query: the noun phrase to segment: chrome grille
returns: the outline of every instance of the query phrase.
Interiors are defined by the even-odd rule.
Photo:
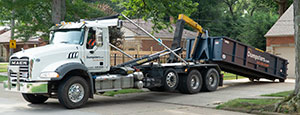
[[[16,57],[12,57],[10,60],[10,66],[19,66],[20,74],[20,79],[28,78],[29,76],[29,58],[27,57],[22,57],[20,58]],[[18,74],[11,71],[9,71],[10,76],[12,79],[13,82],[14,80],[15,78],[16,80],[17,75]]]

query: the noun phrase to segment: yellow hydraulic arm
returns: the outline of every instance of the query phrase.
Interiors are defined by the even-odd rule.
[[[185,22],[186,23],[198,31],[198,36],[200,32],[202,34],[206,33],[204,32],[202,27],[196,22],[187,16],[183,15],[185,14],[181,14],[178,16],[178,20],[184,20]],[[194,50],[198,41],[198,37],[196,37],[193,45],[191,51],[190,56],[191,58],[194,53],[196,51]]]
[[[186,16],[183,14],[179,14],[178,19],[179,20],[184,20],[185,22],[186,23],[198,31],[199,33],[204,34],[203,28],[196,22],[187,16]]]
[[[190,26],[198,31],[198,35],[196,36],[199,36],[203,34],[205,34],[205,33],[202,27],[196,22],[187,16],[186,16],[183,14],[179,14],[178,19],[176,23],[176,27],[173,40],[171,49],[173,50],[180,47],[181,43],[182,36],[184,28],[184,24],[186,23]],[[192,56],[194,54],[195,50],[194,50],[196,46],[198,39],[198,37],[196,37],[193,45],[191,51],[191,55],[189,56]],[[170,54],[170,56],[168,60],[169,63],[176,62],[176,57],[172,54]]]

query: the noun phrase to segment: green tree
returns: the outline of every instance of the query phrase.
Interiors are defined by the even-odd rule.
[[[119,3],[120,6],[125,9],[122,13],[125,15],[130,17],[141,18],[145,20],[151,19],[152,23],[154,23],[153,29],[157,32],[157,30],[169,28],[171,23],[171,22],[166,21],[166,18],[174,17],[175,18],[180,14],[184,14],[189,16],[189,15],[197,10],[196,8],[198,4],[193,2],[192,0],[112,0],[115,2]]]
[[[25,40],[25,41],[29,39],[31,37],[37,35],[37,32],[43,32],[42,37],[47,39],[48,37],[49,28],[52,26],[54,21],[52,19],[53,14],[52,9],[52,2],[57,0],[50,1],[52,0],[14,0],[14,4],[12,0],[0,0],[0,13],[1,13],[0,17],[0,21],[2,24],[9,23],[9,20],[12,18],[11,13],[14,8],[15,14],[14,19],[16,20],[16,24],[15,27],[17,36],[15,36],[15,38],[19,38]],[[61,15],[66,15],[64,16],[58,17],[56,21],[55,22],[56,23],[64,19],[66,21],[77,21],[80,19],[90,19],[100,17],[108,15],[104,13],[92,4],[87,3],[82,0],[66,0],[65,7],[66,5],[66,13],[62,13]]]
[[[251,1],[257,5],[257,6],[261,6],[266,7],[270,10],[276,11],[280,16],[284,13],[293,2],[293,0],[253,0]]]
[[[214,36],[215,35],[219,35],[221,34],[217,33],[218,31],[220,29],[215,26],[223,23],[219,21],[221,21],[224,13],[225,8],[223,2],[222,4],[222,0],[193,0],[193,2],[195,2],[199,4],[197,7],[197,11],[193,12],[190,17],[202,26],[205,28],[203,29],[209,30],[210,35]],[[188,25],[187,29],[192,30]]]
[[[38,1],[34,0],[25,0],[27,1],[19,0],[0,0],[0,7],[4,10],[1,10],[1,15],[2,15],[0,20],[5,23],[9,20],[13,18],[16,20],[15,28],[16,30],[17,36],[14,37],[17,38],[22,38],[25,40],[29,39],[30,36],[34,36],[35,35],[37,31],[42,31],[40,32],[48,31],[48,27],[52,24],[47,22],[51,22],[51,14],[47,10],[51,9],[51,7],[48,0],[42,0]],[[14,10],[14,16],[11,15],[12,10]]]
[[[65,16],[65,21],[77,21],[81,19],[92,19],[96,18],[111,15],[105,13],[96,7],[98,6],[92,3],[87,3],[82,0],[67,0],[66,5],[67,9],[66,18]]]
[[[242,42],[260,49],[266,50],[266,40],[264,36],[276,21],[278,16],[276,14],[263,12],[258,12],[253,15],[248,15],[243,18],[243,22],[241,24],[238,28],[235,29],[240,30],[239,32],[240,34],[236,37]]]
[[[211,36],[226,36],[237,40],[247,44],[261,49],[265,49],[265,40],[264,35],[272,26],[275,22],[278,17],[277,11],[278,7],[275,1],[269,0],[213,0],[215,1],[207,0],[192,0],[198,3],[199,5],[196,12],[192,13],[191,17],[195,20],[206,29],[208,30]]]

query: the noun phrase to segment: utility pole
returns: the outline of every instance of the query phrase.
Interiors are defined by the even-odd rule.
[[[12,12],[11,16],[12,14],[11,23],[11,40],[14,40],[14,31],[15,21],[14,17],[15,13],[13,5],[12,4],[13,9],[12,7]],[[12,49],[14,48],[10,48],[9,53],[10,57],[12,55],[14,50]],[[15,1],[16,0],[11,1],[14,3]]]

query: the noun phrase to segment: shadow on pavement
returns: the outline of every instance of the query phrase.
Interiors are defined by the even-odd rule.
[[[88,103],[82,108],[86,108],[103,107],[114,106],[122,104],[126,105],[142,103],[149,102],[159,103],[163,103],[168,104],[168,102],[160,102],[163,100],[180,97],[190,95],[196,95],[198,94],[181,94],[180,92],[176,91],[174,92],[146,92],[142,93],[126,94],[114,97],[108,97],[95,95],[94,97],[96,98],[92,99],[89,99]],[[36,113],[41,112],[53,112],[69,110],[60,105],[57,99],[50,99],[44,104],[28,104],[27,107],[14,108],[18,111],[28,111]],[[236,88],[248,87],[252,85],[256,85],[254,86],[260,85],[273,84],[275,83],[282,84],[278,82],[266,81],[252,82],[248,81],[250,82],[239,82],[227,83],[216,91],[215,92],[231,89]],[[200,95],[203,93],[209,93],[207,92],[200,92],[198,95]],[[169,104],[173,104],[170,101]],[[77,110],[78,109],[73,109],[73,110]],[[72,110],[69,109],[71,112]]]

